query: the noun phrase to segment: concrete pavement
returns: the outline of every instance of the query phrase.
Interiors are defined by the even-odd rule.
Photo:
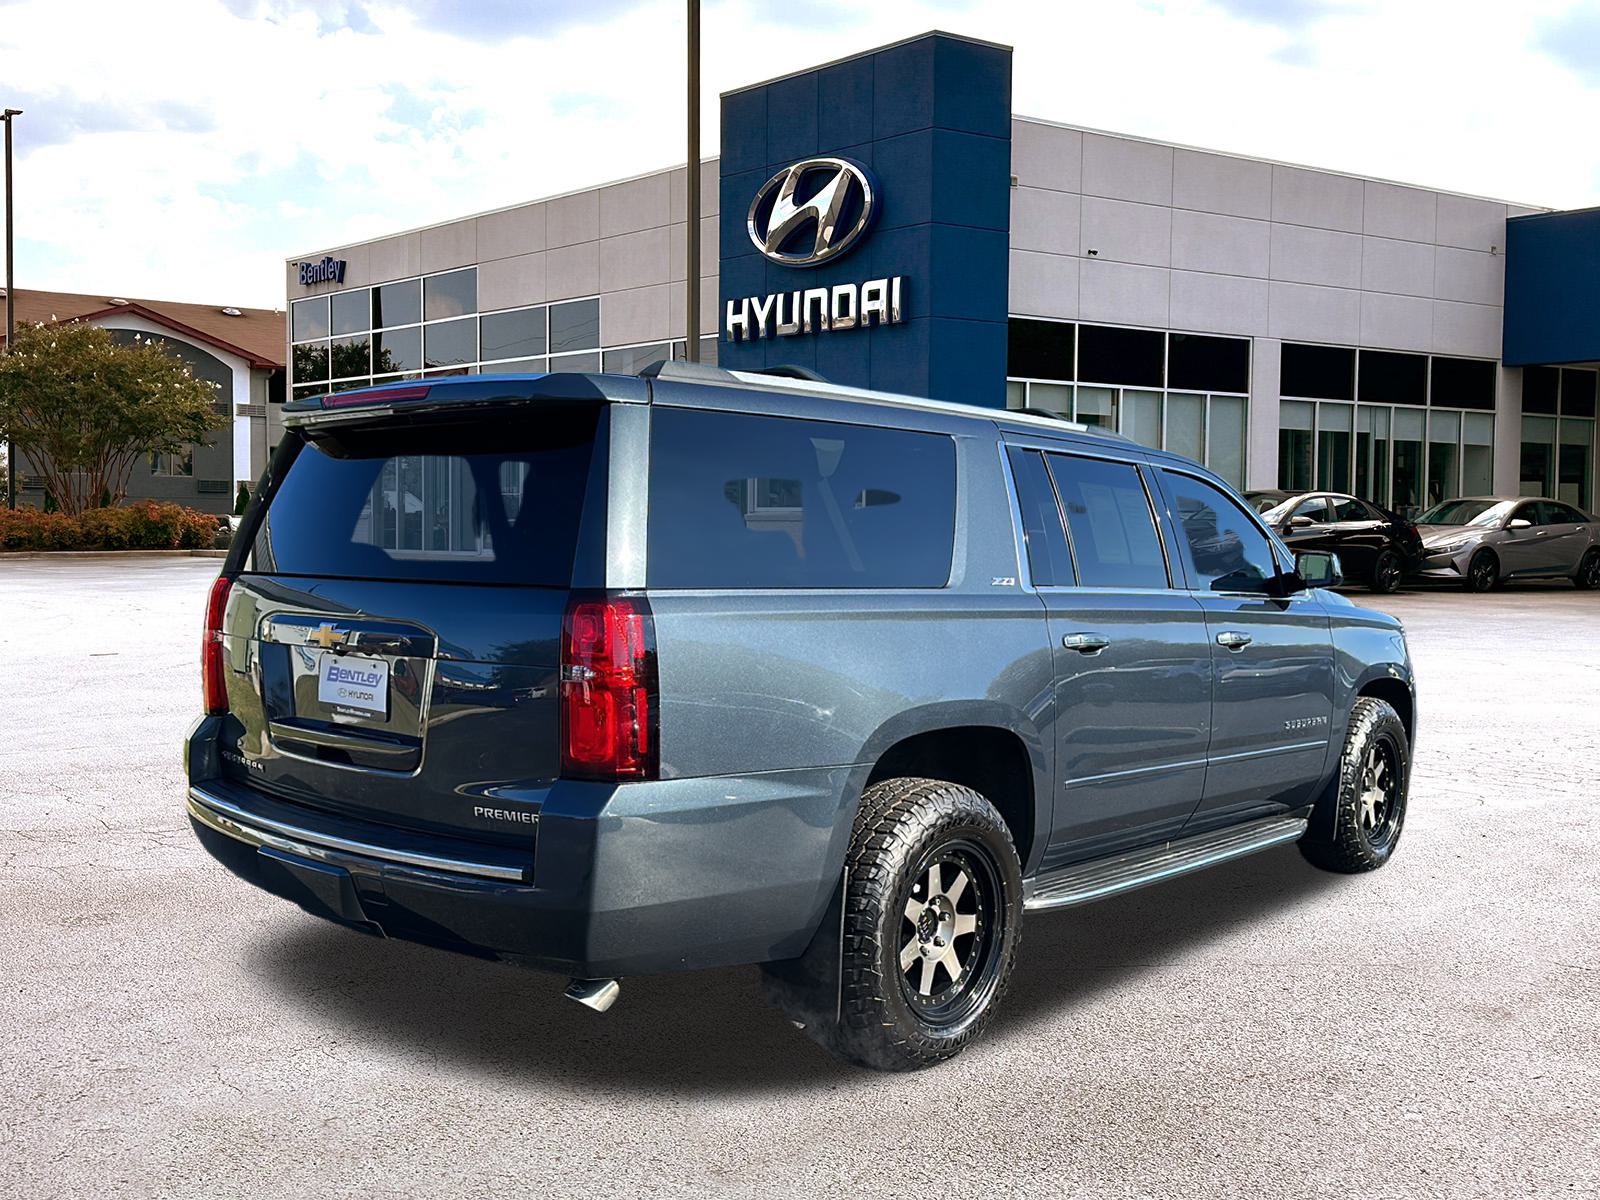
[[[1544,1196],[1600,1193],[1600,596],[1560,587],[1399,595],[1382,603],[1405,619],[1421,682],[1421,727],[1410,816],[1396,860],[1372,877],[1339,878],[1312,870],[1291,847],[1088,908],[1029,918],[1011,996],[990,1035],[951,1065],[910,1077],[875,1076],[835,1064],[761,1002],[753,969],[627,981],[620,1004],[603,1018],[560,999],[560,980],[342,931],[233,880],[197,847],[183,818],[179,745],[198,703],[197,651],[204,592],[217,563],[173,558],[103,564],[43,559],[0,564],[0,877],[7,936],[0,962],[0,1195],[30,1196],[562,1195],[1141,1196]]]

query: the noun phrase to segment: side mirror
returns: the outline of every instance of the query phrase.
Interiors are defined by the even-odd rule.
[[[1329,552],[1303,552],[1296,555],[1296,575],[1306,588],[1321,588],[1336,587],[1344,582],[1341,565],[1337,554]]]
[[[1289,523],[1292,528],[1302,528],[1310,526],[1315,523],[1311,517],[1303,515],[1296,515],[1291,518]]]
[[[1512,518],[1507,524],[1506,528],[1510,530],[1518,530],[1531,527],[1532,523],[1528,518]]]

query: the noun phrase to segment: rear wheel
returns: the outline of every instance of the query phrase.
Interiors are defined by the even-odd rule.
[[[1467,590],[1480,593],[1492,590],[1499,583],[1499,565],[1495,553],[1486,549],[1476,551],[1469,562],[1464,582]]]
[[[1404,577],[1404,565],[1400,556],[1391,549],[1381,552],[1375,562],[1369,586],[1373,592],[1381,594],[1391,594],[1399,590]]]
[[[872,786],[863,797],[847,862],[839,1015],[807,1021],[806,1034],[847,1061],[879,1070],[915,1070],[953,1057],[981,1033],[1006,990],[1017,949],[1022,899],[1021,865],[1004,821],[989,802],[973,790],[933,779],[894,779]]]
[[[1583,590],[1593,590],[1600,589],[1600,549],[1591,548],[1584,556],[1574,577],[1575,586]]]
[[[1298,843],[1304,856],[1317,867],[1340,873],[1359,873],[1377,869],[1391,857],[1402,831],[1408,799],[1410,762],[1408,741],[1403,722],[1390,703],[1371,697],[1362,697],[1353,707],[1337,780],[1312,817],[1312,830]]]

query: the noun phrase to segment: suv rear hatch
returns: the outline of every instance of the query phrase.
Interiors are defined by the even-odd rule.
[[[412,831],[529,844],[541,797],[561,771],[559,669],[563,622],[578,561],[604,554],[607,407],[600,400],[340,414],[340,420],[291,428],[277,456],[228,600],[225,630],[230,648],[222,758],[224,775],[296,803]]]

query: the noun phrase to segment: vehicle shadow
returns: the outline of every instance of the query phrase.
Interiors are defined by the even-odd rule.
[[[371,938],[297,914],[253,946],[247,966],[279,998],[350,1037],[422,1062],[445,1057],[469,1071],[535,1085],[581,1086],[587,1091],[720,1094],[804,1091],[872,1078],[831,1059],[764,1003],[756,970],[740,968],[627,980],[617,1005],[602,1017],[562,998],[563,979],[399,942]],[[1161,967],[1162,962],[1273,915],[1295,909],[1343,881],[1310,868],[1290,846],[1068,913],[1031,915],[1010,990],[988,1039],[1026,1038],[1044,1018],[1093,1004],[1099,994]]]

